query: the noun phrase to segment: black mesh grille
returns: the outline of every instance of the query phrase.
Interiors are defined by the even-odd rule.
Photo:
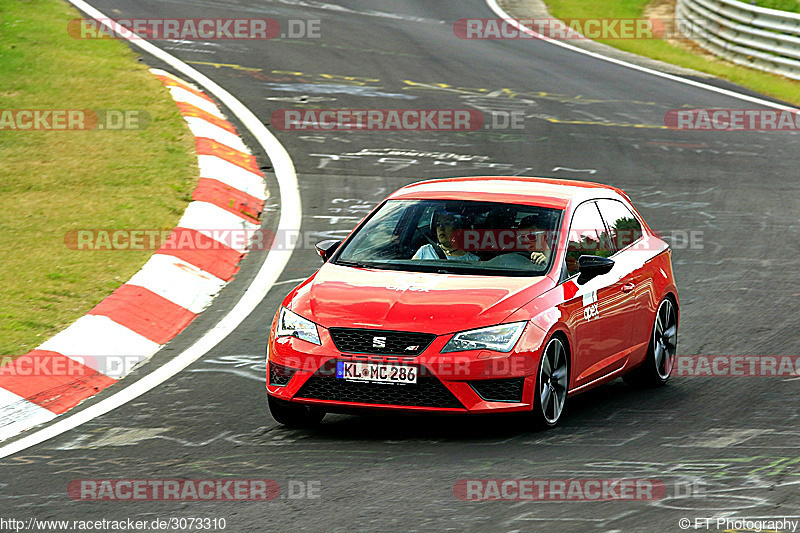
[[[416,356],[423,352],[436,336],[432,334],[366,329],[336,328],[330,328],[330,333],[336,348],[342,352],[387,355]]]
[[[297,398],[304,398],[359,403],[449,408],[463,408],[463,406],[447,388],[436,377],[419,377],[417,384],[390,384],[363,382],[354,382],[334,377],[315,374],[306,382],[297,394]]]
[[[524,383],[524,378],[514,378],[512,379],[484,380],[468,382],[471,386],[479,395],[483,399],[487,401],[512,402],[521,402]]]
[[[270,362],[269,364],[270,378],[270,386],[286,386],[289,382],[296,370]]]

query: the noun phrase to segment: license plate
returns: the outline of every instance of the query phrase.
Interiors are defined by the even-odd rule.
[[[413,384],[417,383],[417,368],[409,366],[388,364],[337,361],[337,365],[336,378],[354,381],[360,381],[403,384]]]

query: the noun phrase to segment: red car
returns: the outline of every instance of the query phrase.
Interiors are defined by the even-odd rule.
[[[676,352],[679,304],[668,244],[649,228],[623,191],[607,185],[577,181],[516,177],[470,177],[425,181],[401,188],[376,207],[344,241],[322,241],[316,247],[325,264],[285,298],[273,321],[268,341],[267,391],[271,414],[281,424],[297,427],[316,425],[328,411],[389,410],[462,413],[525,412],[539,427],[552,427],[558,423],[567,398],[620,376],[633,385],[658,385],[668,382]]]

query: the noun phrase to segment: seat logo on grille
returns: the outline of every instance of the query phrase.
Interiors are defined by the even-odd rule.
[[[384,336],[374,336],[372,340],[372,347],[377,348],[385,348],[386,346],[386,337]]]

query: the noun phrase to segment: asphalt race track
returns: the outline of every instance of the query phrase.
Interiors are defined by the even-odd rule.
[[[141,397],[60,436],[0,460],[0,507],[4,516],[67,519],[226,518],[228,531],[679,531],[680,517],[800,517],[800,378],[674,377],[664,389],[636,391],[618,380],[570,400],[559,428],[543,433],[531,431],[520,418],[491,418],[328,415],[317,431],[284,430],[267,413],[264,382],[264,345],[270,322],[284,294],[321,265],[313,248],[301,246],[268,296],[231,336],[183,372]],[[524,129],[465,132],[274,132],[291,156],[298,172],[303,209],[302,230],[311,242],[344,235],[375,204],[394,189],[420,179],[460,175],[535,175],[594,180],[623,187],[652,227],[673,238],[675,268],[682,305],[679,354],[800,355],[797,273],[800,268],[799,138],[792,132],[688,132],[663,129],[665,112],[680,108],[755,108],[753,104],[588,57],[539,41],[466,41],[453,36],[453,22],[464,17],[495,17],[482,0],[168,0],[140,2],[97,0],[92,5],[113,18],[268,18],[319,20],[322,38],[154,43],[209,76],[245,104],[268,126],[274,110],[304,108],[443,108],[525,112]],[[72,479],[271,478],[280,484],[282,497],[270,502],[82,502],[69,499],[66,488]],[[458,479],[550,479],[648,478],[664,481],[667,495],[656,501],[564,502],[460,501],[452,490]],[[146,373],[187,347],[237,300],[265,256],[262,251],[248,255],[241,273],[208,310],[138,374]],[[318,498],[290,498],[290,486],[318,487]],[[275,227],[281,205],[270,200],[263,227]],[[137,378],[136,373],[86,405],[113,394]],[[151,66],[170,69],[159,61],[143,58]],[[258,153],[261,165],[270,171],[270,160]]]

